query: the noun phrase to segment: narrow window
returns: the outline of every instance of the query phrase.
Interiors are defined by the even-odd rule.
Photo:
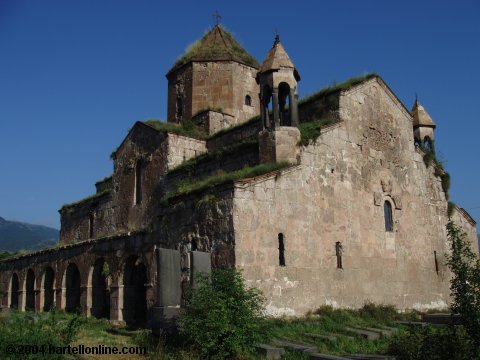
[[[342,260],[343,249],[342,246],[341,242],[337,241],[335,244],[335,249],[337,261],[337,268],[342,269],[343,269]]]
[[[389,201],[385,201],[384,203],[384,207],[385,227],[385,231],[392,232],[393,230],[393,222],[392,211],[392,207]]]
[[[141,160],[138,160],[135,167],[135,187],[134,200],[134,204],[137,205],[141,204],[142,200],[142,164]]]
[[[439,271],[439,269],[437,257],[437,253],[438,252],[434,251],[434,255],[435,267],[436,274],[438,275]]]
[[[285,261],[285,250],[284,237],[283,233],[279,233],[278,236],[278,241],[279,259],[279,265],[282,266],[286,266]]]
[[[90,213],[89,216],[89,238],[91,239],[93,238],[94,230],[94,217],[93,213]]]
[[[182,118],[183,114],[183,98],[182,96],[178,96],[177,98],[176,117],[177,119]]]
[[[248,95],[246,95],[245,98],[245,105],[250,106],[251,106],[251,97]]]
[[[197,241],[194,239],[192,239],[191,242],[191,251],[197,251]]]

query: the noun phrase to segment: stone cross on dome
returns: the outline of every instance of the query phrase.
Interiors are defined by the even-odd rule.
[[[213,13],[214,23],[215,21],[215,26],[218,26],[220,22],[220,19],[222,19],[222,16],[220,15],[218,11],[215,11],[214,15]]]

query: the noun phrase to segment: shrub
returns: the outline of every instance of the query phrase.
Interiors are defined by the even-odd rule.
[[[49,345],[55,348],[68,346],[74,340],[83,321],[83,318],[76,316],[70,316],[66,318],[61,318],[56,312],[41,314],[12,312],[8,317],[0,319],[0,339],[2,359],[54,359],[64,359],[65,355],[48,354]],[[20,356],[19,354],[8,354],[6,348],[7,345],[13,346],[18,350],[20,346],[25,346],[24,351],[31,353]]]
[[[180,317],[179,322],[180,333],[185,336],[191,341],[196,350],[201,354],[201,358],[228,359],[234,358],[243,353],[253,350],[254,344],[260,340],[264,332],[263,316],[262,312],[264,299],[260,292],[254,288],[247,288],[239,271],[232,269],[216,269],[210,274],[203,274],[199,276],[189,301]]]
[[[382,305],[384,304],[377,305],[368,301],[359,311],[362,317],[372,319],[379,322],[388,322],[397,319],[398,315],[397,311],[393,305]]]
[[[473,348],[465,331],[462,327],[436,327],[429,326],[424,328],[415,328],[411,329],[407,332],[401,332],[393,337],[390,342],[388,350],[388,354],[396,355],[397,360],[422,360],[426,359],[445,360],[467,360],[478,359],[474,354]]]
[[[467,331],[476,349],[477,353],[480,353],[480,261],[477,254],[472,251],[470,244],[465,238],[465,234],[461,230],[453,221],[449,221],[447,225],[447,232],[451,247],[451,251],[447,256],[447,263],[453,275],[450,287],[452,299],[451,308],[453,312],[461,314],[461,322]]]

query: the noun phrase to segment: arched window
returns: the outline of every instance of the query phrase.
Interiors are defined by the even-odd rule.
[[[246,95],[245,98],[245,105],[250,106],[252,106],[251,101],[251,97],[248,95]]]
[[[384,207],[385,227],[385,231],[392,232],[393,230],[393,216],[391,203],[389,201],[385,201],[384,203]]]
[[[285,259],[285,242],[284,235],[283,233],[279,233],[278,236],[278,241],[279,259],[279,265],[282,266],[286,266]]]
[[[91,239],[93,238],[94,230],[94,217],[93,213],[90,213],[89,216],[89,239]]]
[[[431,139],[429,138],[431,137],[426,136],[423,141],[423,147],[424,151],[429,152],[433,151],[433,144]]]
[[[134,200],[134,204],[137,205],[141,204],[142,200],[142,162],[143,161],[139,160],[136,162],[135,171],[135,185]]]
[[[176,109],[176,117],[177,119],[182,118],[183,114],[183,97],[179,95],[177,98]]]

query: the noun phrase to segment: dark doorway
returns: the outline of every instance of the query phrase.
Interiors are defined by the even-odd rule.
[[[32,269],[29,269],[27,273],[26,282],[26,297],[25,310],[27,310],[34,311],[35,309],[35,288],[34,290],[35,282],[35,277],[34,273]]]
[[[51,267],[47,267],[45,271],[44,278],[44,282],[43,286],[44,290],[44,303],[43,310],[45,311],[49,311],[53,308],[54,300],[54,287],[53,289],[54,281],[54,272],[52,268]]]
[[[66,312],[80,312],[80,293],[81,295],[80,287],[81,281],[80,277],[80,273],[77,266],[72,262],[68,267],[65,275],[66,277],[65,281],[66,293]]]
[[[12,276],[11,282],[10,297],[11,295],[10,302],[10,308],[14,309],[18,309],[18,298],[19,284],[19,280],[17,274],[14,273]]]
[[[146,291],[146,287],[147,279],[145,266],[138,257],[132,256],[126,261],[124,272],[124,306],[123,313],[124,321],[130,326],[140,326],[145,324],[147,312]]]
[[[110,318],[110,293],[108,287],[106,276],[107,275],[105,269],[109,268],[107,267],[104,258],[97,260],[94,265],[92,275],[92,315],[98,318]]]

